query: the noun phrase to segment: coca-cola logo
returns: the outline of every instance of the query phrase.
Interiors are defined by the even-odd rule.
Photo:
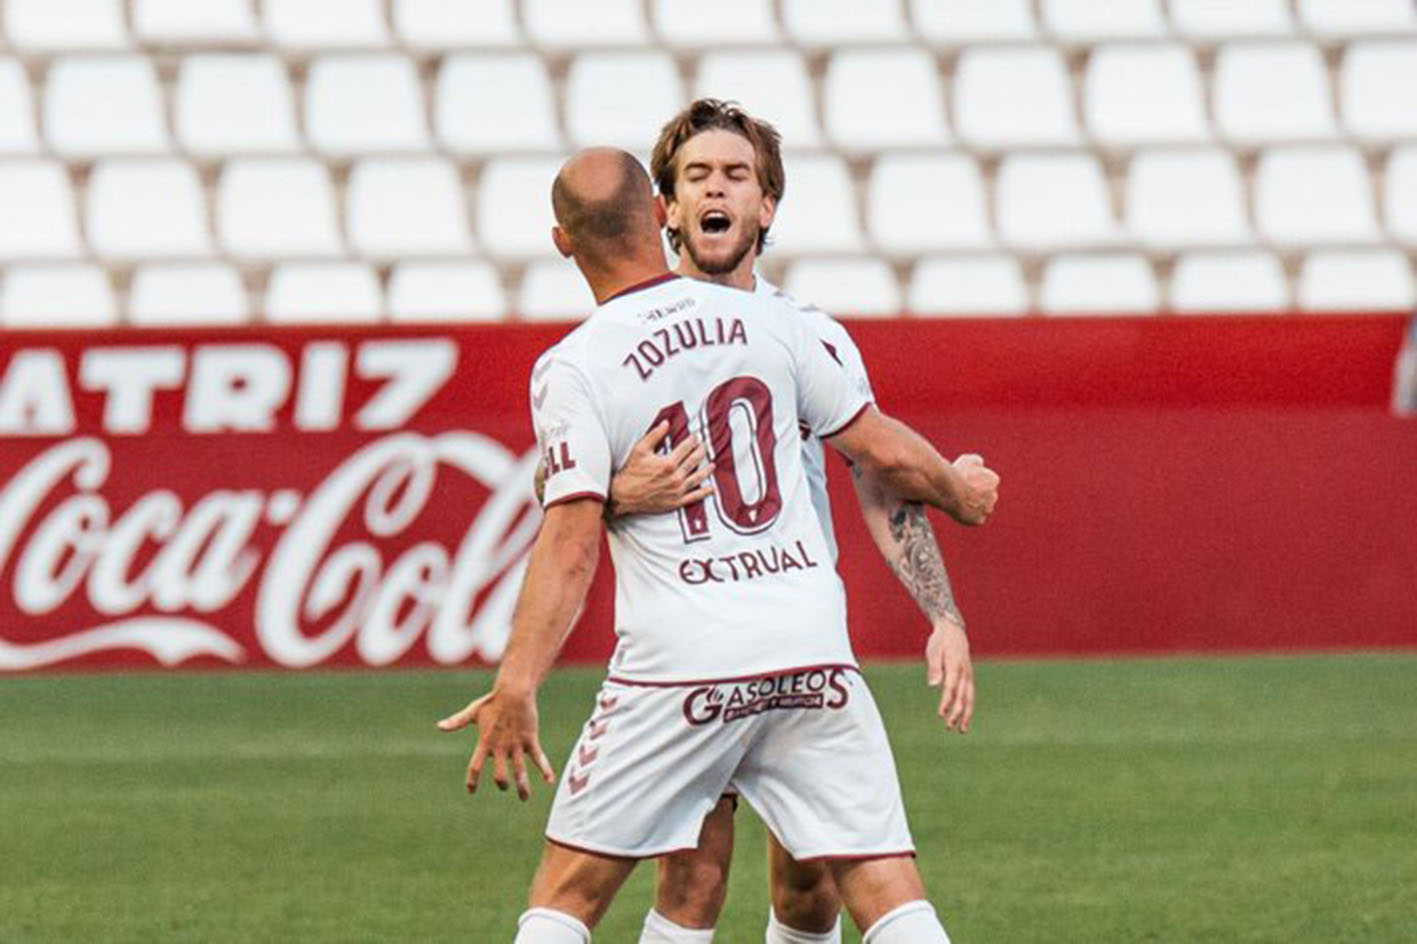
[[[290,488],[215,488],[186,503],[169,487],[152,487],[120,509],[104,494],[114,467],[111,445],[96,437],[76,437],[50,446],[14,473],[0,492],[0,573],[10,575],[5,588],[14,611],[40,625],[78,604],[95,618],[85,626],[56,626],[41,639],[21,639],[0,623],[0,671],[33,669],[108,650],[137,649],[170,666],[202,655],[236,663],[255,659],[240,640],[253,638],[265,660],[287,667],[316,666],[351,645],[363,663],[382,666],[397,661],[421,642],[432,661],[452,665],[476,656],[495,662],[506,644],[511,611],[539,519],[530,490],[536,453],[517,454],[476,431],[390,434],[357,448],[304,494]],[[488,493],[477,507],[446,509],[431,506],[439,475],[468,478]],[[459,540],[421,539],[413,524],[430,513],[469,518]],[[224,613],[239,596],[254,593],[254,634],[236,632]],[[267,553],[252,540],[259,529],[277,534]]]

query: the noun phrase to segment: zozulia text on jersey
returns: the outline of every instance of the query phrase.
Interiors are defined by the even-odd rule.
[[[694,318],[656,329],[630,351],[621,364],[627,367],[633,367],[641,380],[648,380],[656,369],[677,355],[696,348],[731,345],[747,345],[746,329],[741,319]]]

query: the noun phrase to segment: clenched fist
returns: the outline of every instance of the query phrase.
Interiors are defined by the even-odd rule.
[[[983,524],[993,511],[998,499],[999,475],[985,465],[982,457],[976,454],[962,454],[951,463],[961,478],[963,492],[955,518],[962,524],[975,525]]]

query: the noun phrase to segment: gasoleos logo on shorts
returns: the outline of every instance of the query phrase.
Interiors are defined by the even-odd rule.
[[[691,725],[703,725],[718,721],[727,723],[775,710],[837,710],[848,704],[850,693],[845,678],[849,669],[839,667],[815,668],[741,681],[716,683],[695,688],[684,698],[683,715]]]

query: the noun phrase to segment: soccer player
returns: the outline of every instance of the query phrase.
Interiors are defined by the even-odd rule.
[[[664,125],[653,152],[650,170],[666,205],[669,241],[679,255],[678,274],[766,295],[782,294],[753,271],[786,186],[776,129],[727,103],[702,98]],[[929,620],[933,630],[926,645],[928,681],[942,687],[939,713],[949,728],[967,732],[972,715],[974,689],[968,639],[931,526],[921,505],[890,494],[870,470],[853,466],[853,482],[865,522],[882,555]],[[733,844],[734,799],[725,797],[706,820],[699,848],[664,856],[659,862],[656,905],[646,919],[642,944],[710,942],[724,900]],[[798,862],[769,834],[769,870],[772,902],[766,935],[767,944],[832,944],[840,941],[839,899],[824,861]],[[667,428],[662,426],[640,442],[610,484],[613,514],[660,513],[705,499],[712,489],[705,481],[713,469],[693,440],[685,440],[671,453],[654,451]],[[859,386],[871,389],[863,361],[847,331],[818,308],[798,305],[801,314],[832,346]],[[822,442],[811,435],[803,440],[803,459],[813,502],[836,558]]]
[[[512,634],[492,691],[439,723],[444,730],[480,726],[466,781],[473,791],[489,758],[497,786],[529,796],[528,758],[549,783],[555,776],[538,740],[535,695],[582,603],[595,569],[609,478],[645,431],[668,419],[672,446],[698,429],[710,444],[716,467],[712,499],[671,514],[616,518],[608,534],[616,572],[617,647],[607,679],[557,789],[541,863],[516,937],[520,944],[584,943],[637,860],[695,845],[704,817],[730,787],[751,803],[795,858],[827,858],[843,902],[871,944],[948,941],[919,880],[885,731],[849,648],[842,588],[807,490],[798,436],[800,422],[907,498],[929,502],[967,525],[985,521],[997,498],[997,477],[976,462],[953,467],[911,430],[879,413],[803,317],[782,300],[675,277],[666,268],[657,230],[664,216],[641,166],[625,153],[601,148],[576,155],[563,169],[553,190],[557,248],[577,261],[599,304],[588,320],[540,358],[532,374],[533,420],[547,466],[545,519],[531,551]]]

